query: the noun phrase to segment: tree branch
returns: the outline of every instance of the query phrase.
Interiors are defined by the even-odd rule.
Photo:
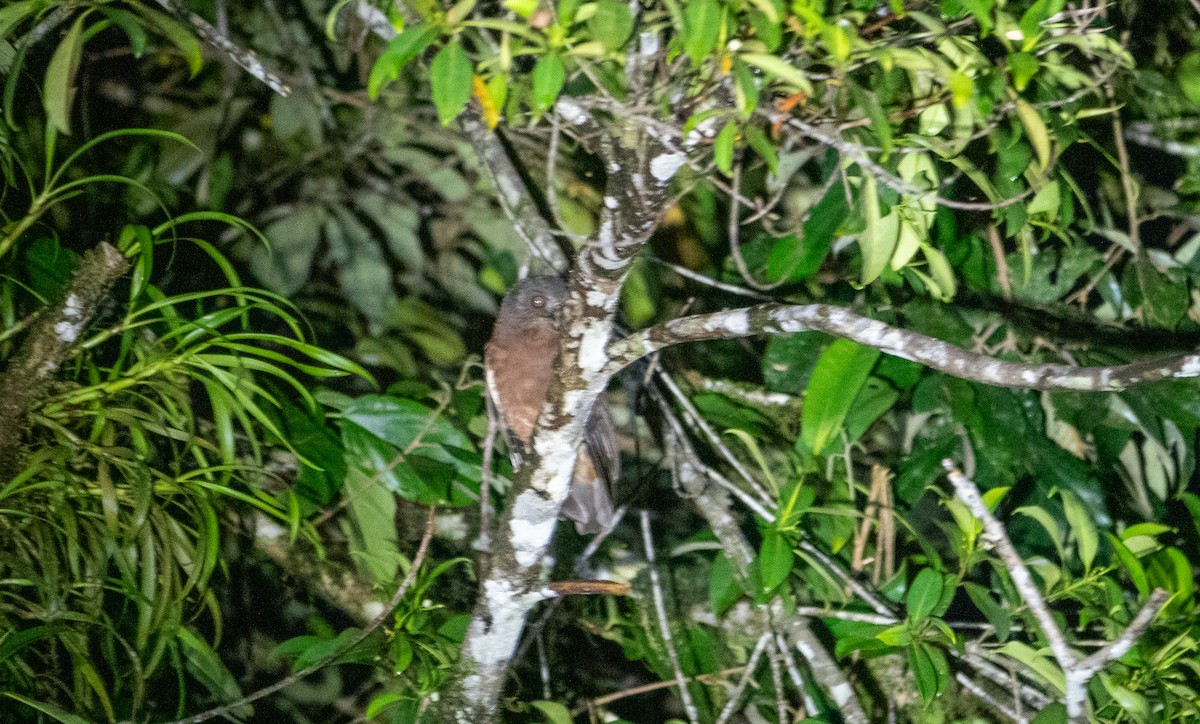
[[[609,362],[606,371],[613,373],[646,355],[679,343],[809,331],[820,331],[852,340],[953,376],[990,385],[1043,390],[1116,391],[1147,382],[1200,376],[1200,354],[1180,354],[1150,357],[1127,364],[1104,367],[1079,367],[1061,364],[1029,364],[1006,361],[971,352],[920,333],[896,328],[840,307],[818,304],[796,306],[765,304],[756,306],[674,319],[613,342],[608,349]]]
[[[953,461],[946,459],[943,463],[957,496],[983,525],[983,540],[994,551],[1009,574],[1014,587],[1043,632],[1053,655],[1065,675],[1066,687],[1064,701],[1070,722],[1082,724],[1086,721],[1087,682],[1105,665],[1126,653],[1144,632],[1167,601],[1169,595],[1164,589],[1155,589],[1121,636],[1082,660],[1070,649],[1062,631],[1033,580],[1032,575],[1009,538],[1004,527],[987,508],[975,483],[957,470]]]
[[[28,412],[45,392],[53,376],[65,360],[112,286],[129,269],[129,263],[117,248],[107,243],[102,243],[85,253],[66,293],[57,306],[43,311],[39,320],[32,325],[20,348],[10,361],[0,381],[0,479],[6,480],[19,472],[23,457],[22,436],[26,427]]]
[[[540,575],[561,507],[567,496],[573,469],[591,407],[610,381],[605,350],[611,336],[621,287],[630,264],[657,225],[667,197],[666,186],[671,176],[661,171],[661,145],[643,129],[619,118],[611,130],[566,98],[559,99],[556,109],[564,123],[591,131],[599,130],[600,147],[607,171],[604,207],[597,231],[579,253],[561,320],[562,336],[556,372],[522,464],[513,479],[493,549],[493,565],[484,580],[462,654],[439,701],[430,706],[430,719],[439,721],[484,722],[494,720],[506,673],[530,609],[554,594],[539,582]]]

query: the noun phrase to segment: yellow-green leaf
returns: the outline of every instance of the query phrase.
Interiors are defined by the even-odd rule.
[[[1035,109],[1022,98],[1018,97],[1015,102],[1018,116],[1024,128],[1037,157],[1039,166],[1043,170],[1048,166],[1051,153],[1051,146],[1049,133],[1042,119]]]
[[[58,46],[47,68],[43,90],[43,102],[50,122],[60,131],[65,134],[70,134],[70,118],[75,92],[74,84],[82,53],[82,29],[86,14],[79,17]]]

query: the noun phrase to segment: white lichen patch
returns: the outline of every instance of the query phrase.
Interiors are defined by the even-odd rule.
[[[61,320],[54,325],[53,329],[57,337],[65,343],[70,344],[77,340],[82,330],[84,313],[80,301],[75,294],[69,294],[64,302]]]
[[[383,603],[378,601],[370,601],[362,604],[362,614],[369,620],[373,619],[383,613],[384,609]]]
[[[670,152],[661,154],[651,159],[649,166],[650,172],[655,179],[661,184],[664,184],[671,179],[686,160],[686,155],[682,152]]]
[[[1175,376],[1178,377],[1189,377],[1200,376],[1200,356],[1196,355],[1191,355],[1185,359]]]
[[[528,567],[537,563],[550,539],[555,525],[559,505],[554,499],[545,499],[532,489],[521,493],[514,503],[513,515],[510,524],[511,541],[517,563],[523,567]]]
[[[609,335],[606,327],[597,325],[586,330],[580,340],[579,355],[579,363],[580,369],[586,377],[594,377],[604,366],[608,361],[606,350]]]
[[[586,295],[587,306],[596,307],[607,309],[610,305],[610,295],[600,290],[589,290]]]
[[[605,196],[603,200],[605,206],[610,209],[614,209],[618,208],[619,204],[618,200],[614,197],[610,196]]]
[[[750,334],[750,323],[749,314],[745,312],[741,312],[726,317],[724,325],[725,330],[734,335],[743,336]]]
[[[658,34],[653,32],[642,32],[639,37],[639,52],[643,58],[649,58],[658,55],[661,46]]]
[[[484,693],[484,676],[493,681],[503,676],[503,670],[515,649],[529,610],[538,602],[546,597],[543,591],[524,593],[517,591],[509,581],[491,578],[483,583],[483,602],[489,612],[486,617],[476,616],[472,621],[467,633],[464,655],[476,664],[478,673],[468,675],[463,682],[464,693],[468,701],[479,701]]]
[[[585,110],[572,100],[564,96],[560,96],[555,106],[561,118],[568,123],[574,125],[579,125],[585,123],[588,119],[588,115]]]

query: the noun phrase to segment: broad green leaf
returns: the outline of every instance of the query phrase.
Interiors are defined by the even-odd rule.
[[[1060,563],[1065,559],[1064,542],[1065,537],[1057,522],[1046,509],[1035,506],[1023,506],[1014,510],[1014,514],[1021,514],[1033,518],[1040,523],[1049,535],[1055,546]]]
[[[945,257],[940,251],[925,243],[921,248],[928,264],[929,274],[936,282],[940,290],[940,298],[944,301],[948,301],[955,295],[957,282],[953,271]]]
[[[1078,547],[1080,559],[1083,564],[1085,571],[1090,571],[1098,548],[1099,535],[1091,515],[1078,495],[1068,490],[1060,490],[1060,494],[1064,507],[1065,515]]]
[[[1054,687],[1061,693],[1065,693],[1066,686],[1064,673],[1045,655],[1026,644],[1018,641],[1010,641],[998,649],[998,653],[1011,657],[1039,676]]]
[[[839,339],[834,341],[825,349],[813,370],[806,390],[802,412],[802,441],[815,454],[820,454],[841,426],[851,405],[865,382],[880,353],[878,349],[863,346],[852,341]]]
[[[560,56],[556,53],[551,53],[540,58],[532,70],[533,108],[535,117],[540,116],[553,106],[565,82],[565,66]]]
[[[791,570],[794,556],[790,543],[785,536],[775,529],[770,529],[765,534],[760,548],[759,565],[763,593],[770,593],[786,580]]]
[[[76,21],[58,46],[47,67],[43,88],[43,102],[49,121],[63,134],[70,134],[70,117],[76,90],[75,79],[82,56],[82,30],[87,13],[83,13]]]
[[[769,171],[773,174],[777,172],[779,160],[774,144],[769,140],[764,132],[755,125],[747,125],[744,129],[745,138],[748,144],[766,163]]]
[[[1040,65],[1035,56],[1026,52],[1018,52],[1009,55],[1007,61],[1008,70],[1012,77],[1014,87],[1019,91],[1024,91],[1029,82],[1039,69]]]
[[[382,712],[395,705],[407,699],[400,694],[392,692],[388,692],[375,697],[370,702],[365,710],[364,715],[368,720],[373,719]]]
[[[994,600],[990,591],[979,584],[968,582],[962,584],[965,591],[979,610],[993,627],[997,640],[1003,644],[1008,638],[1012,628],[1012,618],[1008,610]]]
[[[456,37],[437,53],[430,65],[430,77],[433,98],[442,124],[447,125],[454,121],[463,110],[470,97],[472,88],[472,63]]]
[[[448,25],[452,27],[464,21],[475,7],[477,0],[460,0],[456,3],[447,11],[445,20]]]
[[[694,63],[698,66],[715,47],[720,33],[722,17],[722,12],[718,0],[690,0],[685,4],[683,13],[685,30],[684,43],[684,50]]]
[[[867,173],[863,181],[863,191],[861,196],[866,227],[859,237],[859,247],[863,258],[860,282],[865,285],[871,283],[882,273],[893,254],[896,246],[900,221],[899,216],[894,210],[885,216],[881,216],[877,182],[873,175]]]
[[[1051,153],[1051,142],[1049,132],[1039,113],[1027,102],[1018,96],[1015,100],[1018,117],[1025,129],[1027,137],[1033,147],[1038,160],[1039,167],[1044,171],[1049,164]]]
[[[756,67],[798,91],[809,94],[813,93],[813,86],[801,70],[775,55],[752,53],[745,53],[737,56],[743,61]]]
[[[910,620],[919,621],[925,618],[935,609],[943,594],[943,576],[930,568],[924,568],[918,574],[907,592],[906,603]]]
[[[407,28],[391,40],[372,68],[368,81],[368,92],[371,99],[377,98],[381,89],[398,78],[403,68],[426,49],[438,35],[437,27],[432,24],[423,24]]]
[[[33,15],[47,4],[47,0],[20,0],[0,9],[0,40],[5,39],[11,30],[24,19]]]
[[[634,29],[634,19],[627,3],[622,0],[598,0],[594,14],[587,20],[587,26],[592,36],[602,44],[607,51],[618,51],[628,39]]]
[[[811,211],[799,238],[792,233],[777,240],[768,257],[767,264],[767,275],[773,282],[785,279],[793,280],[806,278],[816,273],[831,250],[833,240],[849,215],[850,203],[843,187],[835,182]]]
[[[734,150],[734,143],[736,136],[736,124],[729,120],[718,134],[714,143],[714,158],[717,168],[727,176],[732,175],[732,170]]]
[[[139,4],[134,4],[132,8],[144,17],[157,31],[168,39],[179,51],[188,64],[190,72],[193,77],[200,71],[203,65],[203,56],[200,41],[186,28],[170,16],[150,9]]]
[[[938,674],[930,655],[928,646],[920,642],[906,649],[906,656],[920,695],[926,702],[930,701],[937,695],[938,687]]]
[[[1131,580],[1141,597],[1148,597],[1150,589],[1145,570],[1138,559],[1123,542],[1111,534],[1105,534],[1114,551],[1114,555],[1129,575]]]
[[[875,638],[891,646],[906,646],[912,642],[912,634],[907,625],[901,624],[886,629],[875,634]]]
[[[545,716],[545,721],[549,724],[572,724],[573,718],[566,706],[561,703],[554,701],[534,701],[530,704]]]
[[[1175,65],[1175,80],[1185,97],[1194,104],[1200,106],[1200,51],[1194,51],[1181,58]]]

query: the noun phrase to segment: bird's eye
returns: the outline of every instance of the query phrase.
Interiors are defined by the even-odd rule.
[[[531,299],[531,305],[533,308],[540,309],[545,307],[547,302],[546,297],[542,295],[534,295]]]

